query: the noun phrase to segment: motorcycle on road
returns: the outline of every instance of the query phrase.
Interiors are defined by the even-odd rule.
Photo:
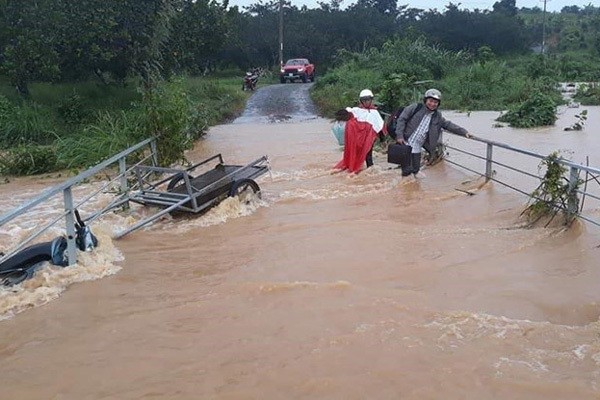
[[[243,82],[242,90],[245,91],[247,90],[254,91],[256,88],[258,80],[258,74],[254,73],[255,72],[248,71],[245,76]]]

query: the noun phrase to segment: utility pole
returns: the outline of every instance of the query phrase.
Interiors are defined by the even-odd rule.
[[[283,65],[283,0],[279,0],[279,57],[280,69]]]
[[[543,29],[542,38],[541,53],[544,54],[545,52],[545,47],[546,27],[546,8],[547,0],[542,0],[544,1],[543,16]]]

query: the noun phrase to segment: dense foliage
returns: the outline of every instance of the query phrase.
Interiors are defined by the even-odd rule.
[[[353,53],[343,50],[338,52],[335,59],[338,66],[334,67],[321,79],[317,81],[313,95],[314,99],[327,116],[343,106],[356,102],[357,93],[362,89],[368,87],[378,93],[377,100],[388,112],[415,99],[427,83],[444,77],[457,66],[468,63],[470,58],[467,53],[444,50],[436,46],[427,45],[423,40],[410,40],[401,39],[385,42],[381,49],[372,48],[362,52]]]
[[[556,84],[558,80],[550,78],[544,66],[536,72],[526,73],[528,69],[523,65],[532,62],[528,59],[499,61],[489,48],[481,48],[474,57],[467,52],[443,50],[436,46],[428,45],[424,41],[394,40],[385,43],[381,50],[373,49],[359,53],[339,52],[338,57],[340,65],[333,68],[317,82],[313,91],[313,98],[328,117],[342,107],[356,103],[359,91],[366,87],[374,90],[379,107],[388,113],[400,107],[421,99],[423,92],[431,86],[442,90],[444,108],[468,110],[510,110],[502,119],[516,127],[529,127],[553,124],[556,119],[556,107],[562,100]]]
[[[226,0],[0,0],[0,70],[23,95],[28,95],[28,82],[97,79],[104,83],[124,83],[126,78],[135,75],[147,79],[157,70],[166,76],[172,73],[204,74],[223,67],[278,66],[278,36],[279,0],[260,1],[242,9],[229,6]],[[283,1],[284,35],[284,57],[309,57],[322,70],[334,64],[339,49],[360,53],[372,47],[378,48],[395,36],[412,40],[420,36],[442,49],[468,52],[474,56],[484,46],[496,55],[521,54],[541,45],[544,16],[539,8],[517,8],[514,0],[500,0],[493,4],[492,10],[469,10],[460,8],[460,3],[449,2],[443,10],[410,8],[393,0],[359,0],[342,10],[340,0],[330,0],[313,9],[298,7],[287,1]],[[582,8],[575,6],[566,7],[559,13],[547,13],[545,46],[548,54],[586,51],[587,60],[573,56],[554,60],[566,79],[599,78],[598,57],[600,53],[600,8],[589,5]]]
[[[289,1],[262,0],[242,9],[230,6],[225,0],[0,0],[0,148],[3,172],[19,170],[30,173],[40,168],[8,167],[10,160],[41,160],[41,154],[53,152],[45,168],[88,165],[148,135],[159,134],[165,148],[170,150],[162,161],[166,163],[181,159],[184,150],[205,127],[231,115],[245,97],[234,92],[237,84],[216,84],[210,79],[188,79],[183,86],[179,76],[214,76],[227,68],[236,75],[246,68],[260,66],[279,71],[279,4],[283,4],[284,57],[307,57],[317,65],[318,82],[313,96],[325,114],[354,101],[358,90],[369,86],[379,94],[377,99],[389,111],[416,98],[431,83],[445,92],[444,107],[460,109],[507,109],[521,113],[558,101],[553,83],[560,80],[600,81],[600,6],[566,7],[560,12],[544,14],[540,8],[516,8],[516,0],[498,0],[490,10],[466,10],[457,3],[449,3],[443,10],[410,8],[393,0],[357,0],[344,9],[340,0],[320,1],[318,8],[297,7]],[[599,101],[595,87],[579,95],[588,105]],[[534,56],[542,44],[546,54]],[[553,118],[545,117],[536,123],[549,123]],[[546,36],[542,41],[544,20]]]

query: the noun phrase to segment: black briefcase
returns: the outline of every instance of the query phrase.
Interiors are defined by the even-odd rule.
[[[397,164],[404,168],[408,168],[411,164],[411,157],[412,147],[406,144],[401,144],[396,143],[389,145],[387,155],[388,163]]]

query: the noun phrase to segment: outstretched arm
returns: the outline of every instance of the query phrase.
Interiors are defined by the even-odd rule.
[[[469,138],[473,136],[464,128],[442,117],[441,120],[441,124],[442,128],[452,133]]]

